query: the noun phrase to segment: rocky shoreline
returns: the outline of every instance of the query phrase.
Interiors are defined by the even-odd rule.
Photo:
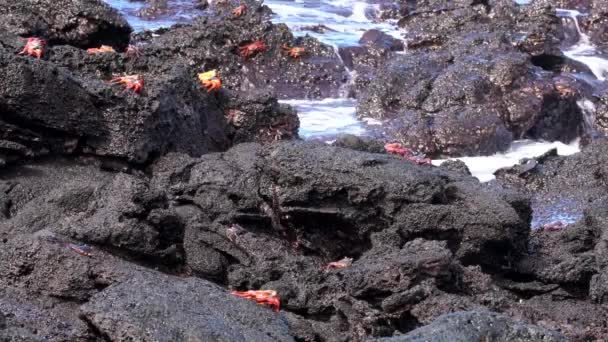
[[[606,151],[608,140],[591,138],[603,129],[605,95],[596,95],[597,121],[589,131],[577,102],[596,91],[572,74],[581,67],[560,52],[565,30],[549,1],[540,0],[524,8],[506,0],[472,1],[405,1],[387,12],[408,29],[406,56],[398,53],[403,47],[379,32],[367,33],[360,48],[337,51],[313,38],[295,38],[286,26],[268,21],[269,8],[249,0],[245,14],[236,17],[229,5],[209,4],[217,14],[153,33],[135,33],[117,12],[98,0],[53,1],[31,0],[18,2],[0,1],[0,213],[0,341],[602,341],[608,333],[608,231]],[[279,98],[315,98],[337,96],[352,81],[350,92],[359,99],[359,114],[385,120],[387,138],[433,156],[487,154],[503,150],[515,139],[525,137],[567,141],[582,135],[588,144],[581,153],[564,158],[552,153],[497,172],[495,182],[479,183],[462,162],[448,161],[439,167],[416,164],[384,152],[384,142],[341,136],[334,146],[298,140],[298,116],[292,107],[278,103]],[[280,301],[280,312],[230,293],[230,291],[275,290]],[[146,82],[138,95],[109,82],[114,76],[140,74]],[[208,92],[196,78],[197,72],[217,69],[223,85],[219,92]],[[605,11],[595,5],[587,26],[593,28],[592,38],[600,45]],[[46,41],[41,59],[19,54],[30,35]],[[550,216],[565,199],[570,222],[536,224],[540,214]],[[263,40],[268,50],[246,60],[237,53],[241,45]],[[307,55],[296,59],[285,53],[283,46],[305,47]],[[90,55],[85,49],[110,44],[117,52]],[[135,55],[124,52],[129,44],[141,52]]]

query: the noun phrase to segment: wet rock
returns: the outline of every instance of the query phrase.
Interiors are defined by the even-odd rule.
[[[103,335],[113,340],[127,339],[138,340],[156,340],[160,341],[179,340],[191,335],[203,340],[230,341],[294,341],[288,333],[288,326],[280,316],[268,308],[259,305],[251,301],[233,296],[223,289],[207,281],[194,278],[182,279],[151,272],[136,272],[126,281],[111,287],[93,298],[90,302],[81,307],[85,320]]]
[[[403,42],[381,31],[376,29],[372,29],[365,32],[360,39],[358,43],[377,49],[386,49],[392,51],[400,51],[404,49]]]
[[[456,173],[458,173],[469,176],[471,175],[470,171],[467,166],[463,161],[459,160],[446,160],[440,164],[440,167]]]
[[[590,30],[589,34],[592,41],[597,44],[604,47],[608,45],[608,31],[607,27],[608,19],[608,5],[604,2],[599,2],[595,1],[591,3],[591,13],[590,17],[586,21],[585,25]]]
[[[13,1],[8,0],[0,2],[0,20],[2,31],[25,37],[35,36],[46,39],[51,44],[68,44],[84,48],[97,47],[102,44],[123,48],[127,46],[132,29],[126,21],[118,12],[102,1],[98,0],[58,1],[35,0]]]
[[[156,38],[143,34],[135,39],[146,46],[145,52],[149,68],[158,72],[165,70],[178,61],[187,65],[196,65],[201,71],[217,69],[225,88],[245,94],[261,92],[270,92],[281,98],[316,98],[339,97],[341,87],[348,79],[348,74],[332,47],[322,44],[314,38],[306,37],[295,38],[285,24],[271,24],[266,15],[266,7],[254,2],[247,2],[248,10],[238,18],[232,15],[228,8],[220,7],[216,8],[217,15],[198,19],[191,25],[178,27],[160,33]],[[263,42],[267,49],[258,51],[246,58],[239,55],[239,49],[244,46],[259,41]],[[303,47],[306,52],[299,58],[289,57],[283,47]]]
[[[336,140],[333,145],[336,146],[360,151],[376,153],[384,153],[385,151],[384,145],[376,140],[357,136],[348,134],[338,136]]]
[[[232,97],[225,106],[224,111],[224,115],[229,125],[228,135],[232,144],[236,144],[244,142],[270,142],[280,140],[289,140],[298,137],[297,133],[299,126],[299,120],[296,112],[291,106],[283,104],[279,104],[276,98],[268,94],[261,94],[259,95],[247,95],[240,97]]]
[[[500,340],[551,341],[568,341],[566,337],[557,332],[540,327],[513,320],[506,316],[491,312],[475,311],[466,311],[445,315],[440,317],[431,324],[415,330],[403,336],[373,340],[376,341],[397,342],[430,341],[466,341],[481,340],[491,335],[493,339]]]
[[[583,86],[576,81],[553,78],[566,62],[559,50],[561,26],[554,9],[546,2],[536,2],[532,6],[519,7],[512,2],[500,0],[484,4],[476,2],[423,2],[401,19],[400,25],[407,29],[406,39],[409,53],[407,57],[396,57],[378,68],[368,79],[357,84],[356,92],[359,98],[358,115],[388,120],[387,135],[412,148],[434,156],[459,156],[475,154],[490,154],[506,149],[513,139],[530,138],[568,142],[584,132],[584,117],[576,102]],[[480,30],[480,26],[488,26],[487,30]]]
[[[90,153],[103,156],[123,158],[136,163],[143,163],[156,156],[172,150],[198,155],[209,151],[220,150],[228,146],[225,130],[225,119],[217,98],[201,90],[192,70],[182,65],[176,65],[161,75],[143,73],[145,86],[141,94],[124,91],[122,85],[111,85],[101,77],[90,78],[88,74],[75,75],[50,63],[26,57],[17,57],[5,52],[0,54],[4,66],[2,70],[6,76],[0,84],[0,107],[4,113],[0,123],[3,128],[2,139],[9,142],[4,144],[3,152],[10,155],[34,157],[49,154]]]

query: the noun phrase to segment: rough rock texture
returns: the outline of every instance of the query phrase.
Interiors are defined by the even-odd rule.
[[[224,324],[242,326],[228,331],[227,339],[255,336],[268,330],[253,328],[257,319],[270,319],[274,339],[292,338],[307,341],[355,341],[404,333],[430,323],[443,314],[463,310],[490,309],[585,340],[605,335],[600,317],[607,317],[602,304],[606,297],[602,281],[604,266],[598,262],[606,254],[600,237],[607,214],[599,209],[588,213],[580,228],[569,233],[537,232],[528,240],[530,213],[527,200],[514,193],[483,187],[459,166],[441,168],[414,165],[393,156],[356,151],[319,144],[282,142],[268,145],[241,144],[224,153],[207,154],[197,159],[172,152],[151,165],[146,174],[120,162],[99,161],[96,157],[41,160],[33,164],[4,168],[0,185],[0,258],[0,310],[7,318],[7,326],[34,336],[52,336],[51,341],[84,340],[93,336],[138,336],[143,329],[150,334],[211,334]],[[270,309],[241,299],[243,305],[264,313],[246,313],[253,321],[231,317],[235,303],[219,290],[211,308],[200,304],[218,288],[195,278],[208,279],[223,287],[237,290],[274,289],[280,294],[282,313],[275,317]],[[192,305],[189,314],[211,315],[226,311],[226,320],[211,319],[212,324],[195,325],[190,317],[163,320],[170,328],[155,331],[151,311],[178,318],[178,307]],[[327,263],[353,257],[352,265],[342,269],[328,268]],[[81,255],[74,249],[85,243],[92,247],[92,258]],[[187,280],[142,270],[146,266]],[[104,309],[113,302],[113,311]]]
[[[204,280],[193,278],[181,279],[151,272],[139,272],[130,276],[128,280],[113,286],[93,297],[90,302],[81,307],[85,319],[103,335],[112,340],[155,341],[227,341],[295,341],[288,333],[288,326],[285,320],[270,310],[264,309],[255,303],[232,296],[220,287]]]
[[[97,47],[102,44],[114,46],[123,49],[127,46],[132,29],[123,17],[115,10],[101,0],[22,0],[18,1],[4,0],[0,2],[0,30],[24,37],[34,36],[46,39],[52,44],[68,44],[84,48]]]
[[[248,94],[268,90],[280,98],[315,98],[338,97],[342,86],[348,79],[348,73],[331,46],[325,45],[310,37],[294,38],[285,24],[271,24],[266,13],[267,8],[254,1],[247,1],[247,12],[238,18],[233,16],[229,6],[221,5],[213,9],[215,14],[211,17],[199,18],[191,25],[182,26],[163,32],[157,37],[152,37],[146,34],[139,35],[135,40],[143,45],[146,58],[151,59],[148,63],[150,69],[160,72],[169,68],[177,60],[187,65],[196,65],[201,71],[217,69],[226,88]],[[262,41],[268,49],[246,58],[239,56],[239,48],[255,41]],[[305,47],[306,53],[299,58],[289,57],[283,47]]]
[[[86,54],[87,40],[111,26],[82,19],[73,31],[43,27],[40,34],[51,42],[42,59],[16,55],[25,43],[14,23],[0,35],[0,207],[0,340],[17,341],[197,340],[244,341],[356,341],[404,335],[449,313],[467,310],[424,329],[454,340],[465,336],[558,337],[554,329],[575,340],[596,340],[606,337],[608,259],[603,144],[598,142],[578,157],[558,158],[550,155],[499,173],[498,182],[481,186],[458,161],[438,167],[418,165],[384,153],[382,143],[354,137],[340,138],[335,145],[273,141],[297,137],[298,120],[293,109],[278,103],[275,95],[298,98],[335,96],[344,90],[346,70],[332,49],[311,38],[295,39],[286,27],[268,22],[268,8],[249,1],[247,13],[236,19],[230,4],[210,3],[210,17],[170,29],[135,35],[141,56],[124,54],[124,35],[115,33],[117,53]],[[389,130],[402,124],[415,147],[434,153],[490,153],[517,137],[566,137],[578,130],[579,114],[570,107],[578,96],[578,83],[554,77],[562,63],[554,41],[561,36],[552,9],[539,4],[520,10],[506,1],[419,1],[405,12],[412,60],[393,58],[400,46],[381,32],[367,32],[360,50],[341,50],[344,61],[361,74],[354,85],[357,94],[381,96],[361,106],[393,120]],[[556,193],[555,199],[568,200],[556,183],[572,193],[582,218],[561,231],[560,224],[530,232],[532,210],[547,204],[530,195]],[[228,294],[230,290],[276,289],[282,312]],[[142,74],[146,83],[141,94],[124,93],[121,86],[107,83],[116,74]],[[196,80],[197,73],[217,68],[224,87],[218,93],[208,93]],[[239,46],[262,38],[270,49],[245,60],[237,54]],[[282,46],[304,45],[309,51],[298,60],[287,56]],[[464,320],[477,322],[483,330],[444,329]],[[50,13],[69,11],[83,3],[75,0],[58,11],[48,4]],[[484,310],[495,311],[543,328],[518,323]],[[389,77],[386,90],[373,84]],[[450,8],[423,13],[444,3]],[[374,74],[379,66],[396,70]],[[544,225],[535,214],[532,226]],[[37,10],[41,21],[52,22]],[[368,94],[360,91],[371,81]]]
[[[562,34],[561,23],[549,3],[541,1],[522,8],[509,0],[498,0],[486,2],[432,2],[423,4],[400,20],[400,25],[407,30],[408,56],[393,58],[378,69],[369,81],[360,80],[357,85],[359,99],[358,116],[369,116],[387,121],[389,137],[400,141],[413,148],[432,155],[452,155],[489,154],[506,149],[513,139],[527,138],[570,141],[583,133],[583,116],[576,103],[582,85],[572,79],[556,74],[565,60],[558,48]]]
[[[0,83],[0,110],[3,114],[0,121],[0,166],[20,159],[53,154],[91,154],[122,159],[137,163],[144,163],[165,153],[175,151],[197,156],[207,152],[224,150],[232,144],[247,141],[270,141],[297,137],[298,120],[295,111],[288,106],[278,104],[276,98],[268,94],[253,94],[242,97],[232,92],[208,93],[196,79],[197,68],[174,62],[167,69],[157,70],[151,67],[158,59],[149,58],[131,59],[121,53],[90,55],[79,49],[67,46],[49,47],[44,61],[15,55],[25,41],[9,34],[1,37],[4,48],[0,50],[0,70],[6,75]],[[144,90],[139,94],[125,92],[122,85],[108,84],[114,75],[138,74],[144,77]]]
[[[427,341],[440,342],[444,341],[448,342],[489,341],[530,341],[549,342],[568,341],[565,337],[553,331],[535,326],[515,321],[507,316],[494,313],[479,311],[468,311],[449,314],[440,317],[431,324],[415,330],[403,336],[379,339],[374,341],[393,342],[420,342]]]
[[[191,75],[191,70],[178,65],[163,75],[144,74],[145,88],[141,95],[123,92],[122,86],[109,84],[103,79],[84,79],[45,61],[39,61],[26,57],[14,56],[7,52],[0,54],[1,71],[5,76],[0,83],[0,109],[4,114],[1,119],[3,140],[25,145],[25,151],[16,151],[21,154],[36,156],[51,153],[70,153],[76,151],[104,156],[119,157],[141,163],[168,150],[175,150],[196,155],[209,151],[220,150],[228,146],[225,130],[224,116],[213,97],[201,91],[200,86]]]

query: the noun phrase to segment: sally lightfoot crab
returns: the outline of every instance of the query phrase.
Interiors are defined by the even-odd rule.
[[[143,76],[139,75],[131,75],[127,76],[116,77],[109,82],[112,84],[121,84],[125,85],[125,91],[131,90],[135,93],[139,93],[143,89],[144,85],[144,81]]]
[[[220,88],[222,83],[218,75],[217,74],[216,70],[212,70],[210,71],[198,74],[198,78],[202,85],[206,88],[208,92],[219,91]]]
[[[34,56],[38,59],[40,59],[43,54],[45,50],[46,42],[40,38],[32,37],[31,38],[27,38],[27,41],[22,51],[18,53],[19,55],[26,54],[30,56]]]
[[[239,47],[239,54],[246,59],[252,57],[261,52],[267,51],[267,47],[264,42],[260,41],[255,41],[255,42]]]
[[[86,50],[87,54],[110,53],[114,53],[116,52],[111,46],[103,45],[102,45],[98,48],[90,48]]]
[[[253,289],[249,291],[240,292],[238,291],[232,291],[231,294],[240,297],[254,300],[258,303],[264,305],[270,306],[277,313],[280,309],[280,301],[277,296],[277,292],[273,290],[260,290],[254,291]]]
[[[288,55],[295,59],[299,58],[304,54],[306,53],[306,49],[302,47],[290,47],[286,45],[283,45],[282,48]]]
[[[431,160],[423,155],[418,155],[412,150],[408,148],[404,147],[399,143],[389,143],[384,146],[387,153],[392,154],[398,155],[409,161],[419,165],[432,165]]]
[[[247,6],[243,4],[244,5],[241,5],[232,10],[232,14],[236,17],[238,18],[239,17],[246,12],[247,8]]]

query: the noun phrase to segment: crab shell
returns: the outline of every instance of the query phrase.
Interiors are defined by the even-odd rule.
[[[283,48],[283,50],[287,52],[289,56],[290,56],[293,58],[298,58],[306,52],[305,48],[301,47],[289,47],[285,45],[281,48]]]
[[[46,45],[45,41],[39,38],[31,37],[32,38],[27,38],[27,41],[23,49],[19,54],[26,54],[30,56],[36,56],[39,60],[44,52],[45,46]]]
[[[221,80],[218,78],[214,78],[209,80],[203,79],[201,81],[202,85],[206,88],[208,92],[219,91],[219,90],[221,86]]]
[[[251,290],[249,291],[240,292],[236,291],[232,291],[231,294],[239,297],[256,300],[255,301],[260,304],[265,305],[272,307],[275,312],[278,312],[280,309],[280,301],[277,296],[277,292],[273,290],[261,290],[255,291]]]
[[[232,13],[235,17],[239,17],[247,10],[247,6],[245,5],[241,5],[233,9]]]
[[[98,48],[90,48],[85,51],[89,54],[103,53],[116,52],[111,46],[103,45],[102,45]]]
[[[144,85],[144,80],[142,76],[140,75],[132,75],[130,76],[117,77],[111,80],[110,82],[116,84],[124,84],[126,87],[125,91],[130,89],[133,90],[134,93],[138,93],[143,89]]]
[[[239,47],[239,52],[242,57],[248,58],[251,56],[253,56],[259,52],[266,51],[267,47],[264,42],[260,41],[255,41],[255,42]]]

